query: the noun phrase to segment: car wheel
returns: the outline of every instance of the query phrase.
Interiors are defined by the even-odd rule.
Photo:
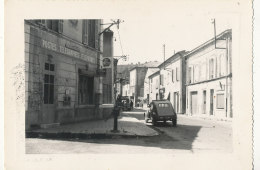
[[[177,125],[177,119],[173,119],[172,121],[173,127],[176,127]]]

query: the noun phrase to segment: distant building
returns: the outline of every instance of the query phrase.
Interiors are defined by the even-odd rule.
[[[181,114],[185,113],[186,93],[185,89],[185,85],[186,81],[185,76],[186,71],[184,55],[188,52],[184,51],[180,51],[175,54],[169,58],[164,62],[158,66],[160,70],[160,77],[159,98],[161,99],[165,99],[169,100],[172,104],[176,113],[181,113]]]
[[[138,65],[130,70],[130,78],[129,82],[130,86],[130,95],[134,102],[134,106],[138,106],[139,103],[142,106],[147,96],[144,96],[144,89],[145,79],[148,71],[149,73],[150,71],[150,69],[155,69],[159,68],[157,66],[161,63],[157,62],[149,62],[147,63]]]
[[[159,95],[160,79],[160,70],[159,70],[155,72],[149,76],[148,75],[149,81],[149,94],[148,103],[149,103],[153,100],[158,100],[160,99]]]
[[[99,61],[102,59],[103,51],[103,45],[112,48],[112,45],[103,44],[103,36],[98,36],[102,29],[102,20],[26,20],[24,24],[25,28],[25,64],[26,68],[25,72],[26,78],[25,82],[26,100],[26,129],[37,126],[56,123],[60,123],[73,122],[91,119],[98,119],[103,117],[101,108],[103,95],[102,82],[99,75],[100,65]],[[112,86],[111,81],[108,86]]]
[[[232,109],[232,30],[227,30],[219,34],[216,38],[216,43],[214,38],[201,45],[197,47],[191,51],[185,56],[186,60],[186,113],[190,115],[205,116],[212,116],[222,118],[233,118]]]
[[[150,103],[151,102],[150,98],[149,85],[150,87],[149,80],[149,76],[153,74],[158,71],[159,71],[159,68],[148,68],[144,81],[144,104],[146,104],[146,105]]]
[[[122,87],[122,96],[130,96],[130,87],[129,83],[125,83],[127,84],[123,84]]]

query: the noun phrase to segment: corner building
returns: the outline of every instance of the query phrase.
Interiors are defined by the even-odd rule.
[[[214,38],[208,41],[189,52],[185,57],[186,61],[186,113],[193,116],[206,117],[214,117],[224,119],[228,119],[233,117],[232,108],[232,30],[226,30]]]
[[[99,61],[102,57],[103,39],[99,34],[102,30],[101,26],[102,20],[25,20],[25,68],[26,114],[26,129],[48,124],[74,122],[92,119],[98,119],[103,117],[102,113],[99,108],[100,103],[102,96],[102,87],[100,79],[97,73],[100,67]]]

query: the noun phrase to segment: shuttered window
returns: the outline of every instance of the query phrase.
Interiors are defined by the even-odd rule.
[[[95,48],[96,44],[96,34],[95,36],[96,32],[95,30],[96,24],[96,20],[88,20],[88,46]]]

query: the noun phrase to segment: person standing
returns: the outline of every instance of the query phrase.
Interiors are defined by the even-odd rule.
[[[133,109],[133,101],[131,100],[130,103],[130,107],[132,111]]]

